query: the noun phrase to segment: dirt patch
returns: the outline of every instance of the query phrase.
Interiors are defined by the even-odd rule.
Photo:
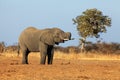
[[[21,55],[20,57],[10,56],[12,57],[2,56],[1,54],[0,59],[0,80],[120,80],[120,75],[119,77],[120,71],[120,60],[87,60],[73,59],[75,60],[70,59],[66,59],[58,58],[60,59],[55,58],[53,64],[54,65],[40,65],[39,57],[34,56],[30,55],[29,58],[29,65],[25,65],[21,64]]]

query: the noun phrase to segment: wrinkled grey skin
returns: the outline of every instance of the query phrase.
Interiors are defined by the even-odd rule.
[[[29,27],[27,28],[20,34],[19,39],[19,46],[23,54],[22,59],[22,63],[24,64],[28,64],[28,54],[31,52],[39,52],[40,50],[41,56],[40,64],[45,64],[46,60],[46,56],[48,60],[47,59],[48,63],[47,61],[48,64],[52,64],[54,52],[54,45],[56,44],[58,45],[59,43],[63,43],[63,42],[71,39],[71,33],[69,32],[65,32],[58,28],[52,28],[44,29],[40,30],[33,27]]]

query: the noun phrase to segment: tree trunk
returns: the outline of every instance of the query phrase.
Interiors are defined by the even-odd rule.
[[[82,54],[85,50],[85,43],[82,43],[81,46],[81,52]]]
[[[80,48],[82,54],[85,50],[85,46],[86,38],[83,37],[81,40],[81,47]]]

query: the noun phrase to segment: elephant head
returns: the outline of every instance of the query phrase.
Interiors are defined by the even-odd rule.
[[[52,45],[57,44],[58,45],[60,43],[64,43],[64,41],[72,40],[71,39],[71,33],[69,32],[65,32],[62,30],[58,28],[53,28],[51,29],[47,29],[43,31],[43,32],[40,36],[40,41],[41,41],[48,45]]]
[[[72,40],[71,39],[71,33],[70,32],[66,32],[64,36],[64,41]]]

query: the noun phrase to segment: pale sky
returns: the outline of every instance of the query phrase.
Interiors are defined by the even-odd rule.
[[[60,46],[77,46],[79,43],[79,37],[78,33],[76,29],[76,25],[73,25],[72,17],[73,18],[74,18],[82,14],[82,12],[86,10],[86,9],[90,9],[95,8],[103,12],[103,15],[105,15],[109,16],[112,20],[112,26],[109,28],[107,28],[107,33],[105,33],[101,34],[101,38],[103,38],[103,41],[108,42],[116,42],[120,43],[120,36],[119,38],[120,32],[120,27],[119,29],[120,23],[120,19],[119,21],[120,15],[120,9],[119,11],[120,4],[120,0],[0,0],[0,42],[3,41],[8,45],[11,45],[17,42],[18,42],[18,38],[20,34],[25,28],[29,26],[33,26],[40,29],[55,27],[61,28],[62,30],[73,33],[72,34],[72,38],[73,37],[76,39],[65,43],[60,44]],[[92,39],[87,39],[94,42],[95,42],[96,39],[94,38]]]

